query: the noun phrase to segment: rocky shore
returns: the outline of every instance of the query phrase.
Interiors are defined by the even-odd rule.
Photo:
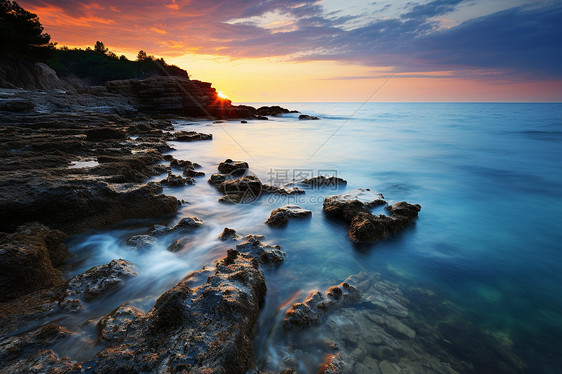
[[[473,336],[484,348],[470,350],[454,338],[458,334],[476,334],[471,326],[456,332],[456,325],[433,323],[414,318],[420,304],[428,303],[425,291],[405,290],[375,274],[359,273],[323,291],[311,290],[308,295],[281,307],[285,317],[282,327],[290,342],[284,351],[293,353],[282,364],[259,372],[254,361],[254,336],[267,291],[267,275],[285,266],[288,250],[258,234],[241,235],[226,227],[218,239],[224,246],[224,255],[210,267],[187,275],[143,311],[123,301],[87,322],[95,325],[95,350],[87,360],[76,360],[56,353],[53,347],[76,334],[62,326],[61,320],[87,314],[98,300],[107,299],[142,275],[136,265],[119,257],[70,277],[64,277],[71,254],[66,245],[67,235],[107,228],[133,218],[174,217],[182,203],[177,198],[163,194],[163,187],[189,187],[199,183],[208,183],[220,193],[219,202],[226,204],[253,203],[265,195],[304,195],[311,189],[324,189],[330,186],[345,188],[348,182],[340,178],[319,176],[280,186],[263,183],[245,161],[228,159],[216,165],[216,172],[207,177],[197,162],[173,158],[169,141],[183,142],[212,141],[211,134],[175,130],[169,118],[260,119],[292,112],[279,106],[256,108],[232,105],[228,100],[218,99],[216,91],[207,83],[181,78],[156,77],[145,80],[113,81],[98,87],[68,88],[49,91],[0,90],[0,336],[0,373],[127,373],[148,372],[171,373],[298,373],[298,361],[311,346],[316,348],[319,373],[431,373],[520,372],[523,367],[518,358],[495,344],[486,334]],[[415,222],[422,206],[405,202],[388,205],[381,194],[367,188],[325,198],[322,212],[327,218],[345,222],[349,227],[347,237],[357,244],[387,239]],[[170,238],[165,253],[180,251],[195,231],[204,230],[207,224],[197,217],[184,216],[174,225],[151,225],[122,243],[129,251],[149,251],[161,238]],[[292,221],[313,220],[312,211],[293,205],[283,205],[262,218],[266,225],[281,232]],[[378,206],[384,206],[389,215],[371,213]],[[318,118],[304,115],[301,120]]]

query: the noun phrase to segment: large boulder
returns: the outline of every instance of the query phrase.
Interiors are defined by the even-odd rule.
[[[0,302],[41,289],[51,287],[62,283],[61,273],[56,268],[64,263],[71,256],[64,242],[66,235],[58,230],[52,230],[40,223],[32,223],[21,226],[14,234],[0,233]]]
[[[151,310],[144,315],[128,314],[132,320],[123,334],[118,334],[119,345],[107,348],[98,353],[88,364],[92,371],[98,373],[121,372],[160,372],[177,373],[181,372],[204,373],[244,373],[252,367],[253,348],[252,339],[260,308],[264,301],[266,290],[264,275],[259,269],[257,261],[251,256],[242,254],[234,250],[229,250],[227,256],[216,264],[216,273],[207,278],[207,282],[197,288],[190,288],[190,276],[187,277],[161,296]]]
[[[241,161],[235,161],[228,159],[218,165],[218,169],[219,173],[224,174],[238,175],[242,175],[248,170],[249,166],[247,162]]]

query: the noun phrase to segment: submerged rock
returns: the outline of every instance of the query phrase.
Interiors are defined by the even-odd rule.
[[[152,246],[157,243],[157,239],[152,236],[148,235],[134,235],[129,238],[126,243],[128,246],[137,249],[141,249]]]
[[[64,242],[66,235],[58,230],[52,230],[40,223],[31,223],[19,227],[17,231],[12,234],[0,233],[0,302],[8,300],[40,289],[52,287],[63,282],[61,274],[56,268],[70,258],[70,253]]]
[[[275,227],[279,227],[283,226],[287,224],[290,218],[302,218],[311,216],[312,212],[295,205],[286,205],[272,211],[270,216],[265,223],[271,226]]]
[[[257,261],[253,257],[229,249],[227,257],[217,263],[215,274],[209,277],[206,283],[193,289],[188,286],[190,280],[189,276],[161,296],[149,312],[134,318],[119,341],[118,345],[102,350],[88,365],[97,373],[114,372],[208,372],[243,373],[251,368],[253,352],[252,339],[260,308],[264,301],[266,290],[264,275],[259,269]]]
[[[324,296],[320,291],[316,290],[312,291],[302,303],[295,303],[287,310],[283,324],[284,328],[289,330],[297,328],[302,328],[317,324],[324,318],[327,313],[344,305],[349,305],[358,302],[361,296],[357,289],[349,284],[347,280],[339,285],[328,288]]]

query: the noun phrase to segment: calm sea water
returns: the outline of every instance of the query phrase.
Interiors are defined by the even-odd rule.
[[[283,105],[322,118],[317,121],[299,121],[296,114],[265,121],[177,124],[177,129],[213,133],[213,142],[174,143],[174,157],[200,163],[207,175],[194,186],[164,189],[168,193],[186,201],[175,219],[128,222],[112,230],[71,237],[69,244],[76,257],[72,275],[115,258],[124,258],[138,265],[140,275],[121,291],[91,307],[88,316],[66,321],[78,334],[75,342],[59,348],[76,359],[86,359],[100,349],[92,344],[93,323],[84,325],[84,318],[93,322],[126,300],[148,311],[157,297],[187,274],[223,256],[227,247],[215,239],[225,226],[236,229],[240,234],[264,234],[270,243],[283,245],[288,258],[276,271],[268,270],[268,296],[256,340],[256,363],[263,365],[284,358],[276,343],[283,338],[280,327],[287,302],[313,288],[324,289],[362,270],[377,272],[399,284],[426,287],[458,307],[459,317],[506,341],[526,362],[531,373],[558,373],[562,371],[562,164],[562,104],[481,104],[369,103],[365,105],[350,103],[296,103]],[[355,246],[346,238],[347,226],[323,217],[321,198],[361,187],[375,189],[390,202],[405,201],[423,206],[418,221],[399,235],[372,245]],[[349,182],[345,188],[309,191],[297,201],[263,198],[249,205],[219,205],[219,194],[205,181],[225,158],[248,161],[251,169],[264,182],[311,174],[336,174]],[[196,216],[205,221],[205,227],[190,236],[192,240],[177,254],[165,250],[175,238],[162,239],[151,251],[134,252],[122,245],[129,236],[144,232],[151,223],[175,224],[182,216]],[[290,222],[285,229],[271,229],[264,223],[272,209],[292,202],[314,211],[312,220]]]

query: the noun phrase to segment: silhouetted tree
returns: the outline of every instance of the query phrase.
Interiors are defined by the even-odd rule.
[[[97,40],[94,46],[94,51],[100,54],[107,54],[109,51],[109,49],[105,47],[104,43]]]
[[[140,50],[137,55],[137,61],[143,61],[147,59],[148,57],[147,53],[145,51],[141,50]]]
[[[20,58],[32,61],[40,60],[50,55],[53,50],[54,44],[50,43],[50,35],[43,32],[43,26],[40,24],[38,16],[22,8],[19,4],[14,1],[6,0],[0,0],[0,56],[9,58],[16,60]]]

